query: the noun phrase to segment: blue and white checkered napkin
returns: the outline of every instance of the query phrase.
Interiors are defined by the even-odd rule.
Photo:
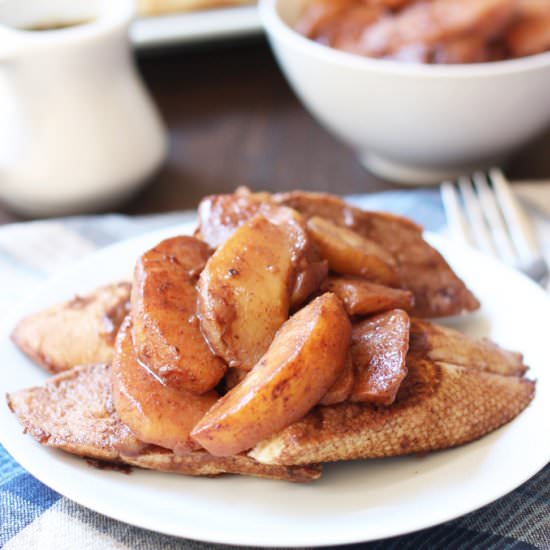
[[[33,548],[41,550],[107,550],[206,549],[218,546],[169,537],[126,525],[81,507],[46,487],[29,474],[0,446],[0,548],[7,550],[27,550]],[[0,228],[0,314],[47,276],[99,247],[152,230],[189,221],[194,214],[181,213],[132,219],[117,215],[85,217],[17,224]],[[363,545],[367,548],[445,548],[467,549],[474,548],[515,549],[550,548],[550,465],[512,493],[485,508],[454,521],[410,535]],[[408,192],[392,192],[375,195],[354,197],[353,201],[366,208],[389,210],[409,216],[433,231],[444,230],[445,220],[438,194],[434,189]],[[522,186],[521,193],[535,219],[544,250],[550,259],[550,187]]]

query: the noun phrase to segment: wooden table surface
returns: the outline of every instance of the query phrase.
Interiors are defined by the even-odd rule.
[[[245,184],[257,189],[278,190],[301,188],[336,192],[340,194],[377,191],[396,187],[366,172],[359,164],[352,151],[329,135],[304,109],[286,83],[263,38],[256,38],[245,41],[141,54],[138,61],[140,70],[166,122],[170,136],[170,154],[165,166],[144,191],[120,208],[120,212],[131,214],[154,213],[195,207],[202,195],[233,190],[236,186]],[[550,178],[550,130],[514,157],[507,171],[513,179]],[[0,205],[0,223],[21,220]]]

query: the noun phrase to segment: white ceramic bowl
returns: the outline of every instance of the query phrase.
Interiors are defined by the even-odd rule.
[[[381,176],[401,182],[420,183],[436,182],[474,169],[502,163],[509,154],[550,125],[550,52],[521,59],[472,65],[424,65],[365,58],[332,49],[305,38],[293,30],[292,26],[309,0],[260,0],[261,17],[276,56],[290,84],[312,114],[334,134],[355,149],[364,165]]]

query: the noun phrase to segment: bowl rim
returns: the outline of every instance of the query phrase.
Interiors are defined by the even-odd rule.
[[[442,64],[434,65],[411,63],[395,60],[369,58],[335,49],[321,44],[303,36],[289,26],[280,16],[278,12],[279,5],[283,0],[259,0],[259,9],[261,21],[269,37],[283,40],[290,46],[316,58],[363,72],[374,71],[386,74],[433,78],[454,78],[489,77],[497,75],[506,75],[527,72],[550,66],[550,51],[515,59],[478,63],[447,65]]]

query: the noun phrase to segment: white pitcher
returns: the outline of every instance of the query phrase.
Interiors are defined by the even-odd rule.
[[[148,180],[165,158],[167,149],[166,133],[156,110],[139,79],[132,58],[128,37],[128,26],[134,14],[134,0],[0,0],[0,199],[17,211],[30,215],[49,215],[89,211],[107,207],[128,196]],[[59,30],[28,30],[38,25],[74,24]]]

